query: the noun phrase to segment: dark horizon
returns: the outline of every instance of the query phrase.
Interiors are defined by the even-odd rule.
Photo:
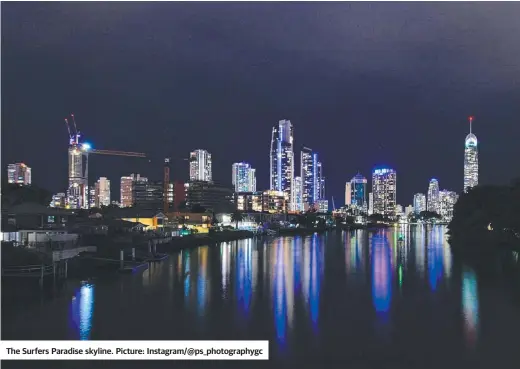
[[[300,148],[304,145],[318,152],[324,168],[327,200],[334,196],[336,206],[344,204],[344,184],[359,172],[370,181],[372,168],[385,164],[397,170],[397,204],[411,205],[413,193],[426,192],[430,178],[438,178],[441,189],[462,191],[464,139],[469,131],[468,116],[474,115],[473,131],[479,139],[480,184],[506,184],[519,173],[507,161],[520,157],[520,146],[516,143],[520,130],[514,119],[520,115],[520,43],[515,39],[520,32],[520,3],[138,3],[2,3],[2,177],[9,163],[24,162],[32,168],[33,183],[56,193],[67,190],[67,133],[63,118],[74,112],[80,130],[95,148],[148,153],[152,160],[98,156],[91,158],[90,183],[102,176],[110,178],[113,201],[119,192],[119,177],[136,172],[153,179],[162,180],[162,158],[173,158],[172,179],[187,179],[187,165],[180,160],[199,147],[212,153],[214,179],[221,182],[231,183],[231,164],[246,161],[256,168],[258,190],[269,188],[269,152],[271,129],[280,119],[290,119],[294,126],[295,169],[298,175]]]

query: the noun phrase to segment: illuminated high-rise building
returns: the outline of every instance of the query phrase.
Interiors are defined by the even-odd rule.
[[[316,172],[315,193],[315,201],[325,199],[325,178],[323,174],[323,166],[321,162],[317,161],[317,157],[316,160],[317,163],[316,168]]]
[[[458,200],[458,196],[456,192],[447,190],[443,190],[439,192],[440,206],[439,214],[440,214],[443,220],[449,222],[453,217],[453,211],[455,204]]]
[[[212,164],[211,155],[207,150],[197,149],[190,153],[190,181],[197,181],[212,182]]]
[[[352,201],[351,186],[351,182],[346,182],[345,189],[345,205],[347,206],[351,205]]]
[[[25,185],[31,185],[31,168],[26,165],[27,164],[21,163],[17,163],[13,164],[8,164],[8,183],[12,184]]]
[[[367,211],[366,195],[367,197],[367,179],[359,173],[352,178],[350,183],[351,193],[351,203],[355,208],[363,211]]]
[[[305,209],[314,204],[317,194],[317,175],[318,155],[312,151],[313,150],[304,146],[301,151],[300,160],[301,177],[302,185],[302,201]]]
[[[478,143],[477,138],[472,132],[472,125],[473,117],[469,117],[470,127],[470,133],[466,137],[465,141],[464,162],[464,192],[467,192],[467,190],[478,185],[478,174],[479,170],[478,159]]]
[[[421,193],[418,193],[414,195],[413,202],[414,213],[416,214],[420,214],[421,212],[426,211],[426,198],[425,194]]]
[[[373,214],[379,214],[392,218],[396,216],[396,172],[394,169],[386,168],[378,168],[373,171],[372,180],[373,206]]]
[[[370,192],[368,196],[368,215],[372,215],[374,212],[374,199],[373,192]]]
[[[88,186],[89,202],[89,208],[94,208],[99,207],[99,200],[97,195],[98,193],[98,189],[96,185],[92,185],[94,186]]]
[[[256,192],[256,170],[252,168],[250,164],[243,162],[239,163],[234,163],[232,166],[232,183],[236,192]]]
[[[302,177],[295,177],[294,180],[294,192],[293,190],[294,197],[294,201],[293,201],[295,205],[294,211],[296,211],[300,212],[305,210],[304,206],[303,197],[303,184]]]
[[[66,204],[66,194],[64,193],[58,193],[53,195],[51,202],[49,206],[53,208],[65,208]]]
[[[120,201],[121,207],[132,207],[133,205],[132,187],[134,179],[133,175],[129,176],[125,176],[121,177],[120,182]]]
[[[273,191],[284,192],[289,202],[293,201],[294,163],[293,140],[293,126],[289,120],[280,120],[278,125],[273,127],[272,131],[272,135],[270,155],[270,189]],[[293,210],[295,205],[290,203],[289,210]]]
[[[106,206],[110,205],[111,201],[110,200],[110,180],[109,180],[105,177],[100,177],[96,183],[95,185],[97,201],[96,199],[96,205],[97,207]]]
[[[440,205],[439,188],[439,184],[437,179],[434,178],[430,180],[428,189],[427,208],[428,211],[433,212],[440,214]]]

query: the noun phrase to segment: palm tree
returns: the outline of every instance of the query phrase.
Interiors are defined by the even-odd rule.
[[[231,217],[231,221],[235,222],[236,223],[236,227],[234,228],[238,229],[238,223],[242,221],[243,221],[244,217],[242,213],[238,211],[234,211]]]

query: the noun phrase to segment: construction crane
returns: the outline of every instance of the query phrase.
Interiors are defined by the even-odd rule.
[[[65,121],[69,136],[69,187],[68,192],[71,197],[68,201],[74,203],[74,207],[88,208],[88,158],[89,154],[93,154],[117,156],[132,157],[146,158],[146,154],[142,153],[112,150],[107,150],[93,149],[90,144],[81,140],[81,133],[78,131],[74,114],[71,114],[71,120],[73,124],[73,131],[68,119],[66,117]],[[85,162],[74,160],[79,154],[85,158]]]

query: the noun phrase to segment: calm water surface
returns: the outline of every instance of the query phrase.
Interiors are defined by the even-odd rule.
[[[271,362],[247,364],[254,366],[303,366],[325,362],[343,367],[392,368],[437,368],[455,365],[459,368],[519,368],[518,341],[520,334],[520,307],[513,302],[510,291],[494,282],[483,282],[471,268],[453,262],[443,227],[428,228],[414,226],[371,232],[362,230],[304,237],[284,237],[259,240],[252,239],[183,251],[171,255],[170,260],[152,266],[142,274],[126,275],[109,280],[97,280],[82,286],[70,280],[56,298],[7,314],[2,321],[2,339],[165,340],[214,339],[218,340],[269,339]],[[138,363],[98,363],[95,367],[155,368],[172,367],[172,362]],[[51,367],[91,367],[93,363],[77,362],[73,364],[61,362]],[[209,363],[180,363],[175,366],[209,365]],[[398,233],[405,234],[405,243],[397,242]],[[27,363],[16,366],[28,368]]]

